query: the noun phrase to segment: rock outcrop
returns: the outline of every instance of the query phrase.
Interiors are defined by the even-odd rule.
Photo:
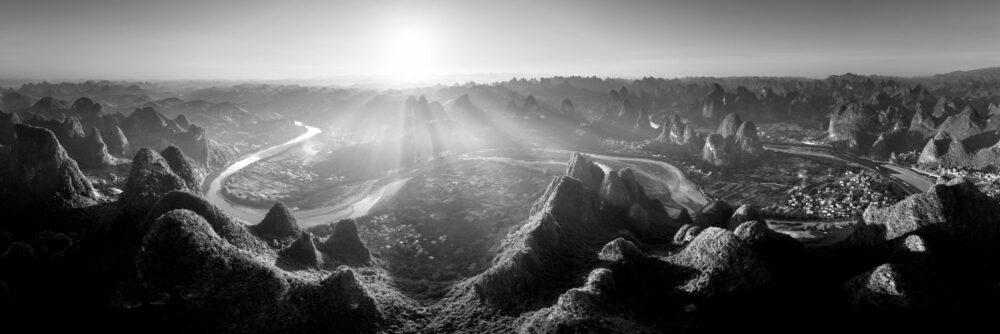
[[[926,144],[922,150],[918,158],[918,164],[925,166],[932,166],[937,167],[948,164],[953,161],[963,159],[966,155],[965,149],[957,139],[953,139],[947,132],[940,131],[930,140]]]
[[[756,253],[764,259],[775,276],[785,284],[794,285],[801,284],[801,278],[814,260],[809,258],[807,249],[803,244],[790,236],[770,229],[765,221],[753,220],[742,223],[734,229],[734,234]]]
[[[196,191],[201,188],[204,179],[200,170],[191,159],[187,157],[181,149],[172,144],[159,153],[166,161],[173,172],[184,180],[187,188]]]
[[[597,256],[602,261],[617,263],[636,261],[646,263],[648,258],[638,250],[637,243],[654,240],[658,242],[669,241],[675,229],[661,202],[649,199],[631,170],[623,169],[603,176],[603,183],[599,189],[592,189],[573,177],[566,176],[554,179],[540,200],[533,205],[528,222],[510,233],[501,246],[501,250],[492,267],[471,282],[473,293],[486,304],[502,309],[513,310],[543,305],[558,298],[558,294],[553,294],[553,289],[571,281],[576,273],[586,273],[588,261],[579,255],[604,246]]]
[[[449,110],[449,117],[452,119],[462,123],[474,125],[487,125],[489,121],[489,117],[485,114],[483,110],[472,103],[471,99],[468,94],[463,94],[452,103]]]
[[[707,95],[702,103],[702,117],[707,120],[716,120],[725,116],[728,108],[725,103],[726,93],[724,89],[718,84],[713,84],[712,89]]]
[[[703,154],[703,149],[706,143],[706,139],[703,135],[699,133],[691,126],[686,126],[682,142],[682,146],[691,154],[698,156]]]
[[[308,232],[302,232],[296,240],[283,251],[284,256],[295,260],[308,266],[315,267],[321,264],[321,257],[318,251],[312,234]]]
[[[201,166],[221,166],[232,158],[229,154],[220,149],[209,137],[204,128],[195,124],[191,124],[185,128],[178,125],[176,121],[170,119],[161,113],[150,107],[143,107],[136,110],[121,121],[120,127],[130,146],[135,147],[146,147],[161,151],[172,145],[180,148],[192,161]],[[108,134],[112,132],[109,126]]]
[[[629,197],[629,193],[624,182],[618,173],[610,173],[605,176],[602,184],[600,188],[600,197],[604,202],[620,209],[624,209],[630,207],[632,203],[632,199]]]
[[[12,146],[8,166],[8,181],[10,185],[2,192],[8,201],[24,206],[66,209],[90,206],[97,203],[98,197],[90,181],[80,170],[76,162],[70,158],[53,133],[47,129],[16,123],[13,128],[16,138]]]
[[[80,140],[76,143],[78,154],[78,162],[86,168],[98,168],[113,165],[115,160],[110,153],[98,129],[93,127],[86,137]]]
[[[883,264],[846,282],[842,288],[846,297],[846,302],[852,311],[865,312],[925,312],[930,310],[934,302],[929,294],[932,285],[922,273],[907,265],[893,264]]]
[[[913,195],[889,207],[883,208],[870,208],[866,210],[860,224],[846,242],[854,247],[871,248],[884,244],[889,241],[915,233],[925,236],[948,238],[963,244],[963,249],[999,252],[990,245],[1000,239],[1000,206],[992,201],[973,184],[964,179],[957,179],[944,183],[937,184],[924,193]]]
[[[882,126],[879,122],[879,114],[867,106],[854,102],[837,105],[830,115],[830,119],[828,128],[826,142],[838,148],[854,152],[864,153],[874,140],[876,136],[872,133],[877,133]]]
[[[774,277],[763,260],[746,244],[731,232],[719,228],[709,227],[700,232],[682,251],[667,258],[667,262],[678,266],[697,269],[697,273],[677,288],[687,293],[691,303],[696,305],[722,303],[733,298],[764,292],[774,287]]]
[[[288,207],[283,203],[279,202],[273,205],[261,222],[252,228],[257,234],[267,238],[276,239],[285,239],[300,236],[301,232],[295,218]]]
[[[685,123],[675,114],[672,118],[670,127],[669,136],[670,141],[678,145],[682,145],[684,144],[687,131],[687,127]]]
[[[32,104],[32,98],[26,95],[20,93],[14,92],[3,92],[2,97],[3,107],[10,111],[14,111],[28,109]]]
[[[134,297],[141,307],[165,303],[171,305],[173,320],[161,322],[160,326],[184,328],[183,323],[196,320],[198,329],[209,329],[222,332],[293,331],[322,328],[328,330],[347,332],[373,332],[381,315],[372,298],[350,268],[340,267],[322,280],[309,280],[284,274],[281,269],[255,258],[254,254],[239,249],[217,234],[206,220],[194,212],[181,209],[167,212],[157,218],[143,238],[141,247],[135,258],[135,265],[144,288],[162,300],[146,300],[142,295]]]
[[[187,131],[192,123],[189,121],[185,115],[182,114],[175,117],[174,122],[181,130],[186,131]]]
[[[586,186],[593,191],[600,190],[604,180],[604,173],[602,169],[594,163],[590,161],[583,155],[579,153],[574,153],[572,156],[567,168],[565,175],[575,178],[581,182]]]
[[[582,114],[578,113],[573,103],[570,99],[564,99],[560,105],[556,118],[561,121],[567,126],[571,128],[579,126],[584,126],[588,124],[588,120]]]
[[[685,245],[691,241],[706,228],[691,224],[685,224],[680,228],[679,228],[671,241],[676,245]]]
[[[616,172],[610,172],[605,176],[598,195],[601,200],[601,209],[606,215],[622,217],[632,233],[644,237],[650,237],[653,233],[664,239],[668,239],[672,232],[668,226],[672,224],[661,202],[657,200],[650,200],[632,170],[627,167]]]
[[[987,120],[983,117],[973,107],[969,106],[957,114],[949,116],[938,126],[937,131],[939,132],[943,131],[955,138],[962,140],[985,131],[987,128]]]
[[[251,232],[246,224],[223,213],[220,209],[203,198],[193,193],[185,191],[171,191],[160,198],[146,213],[140,224],[136,226],[133,220],[123,220],[122,224],[129,224],[119,228],[132,237],[140,237],[148,231],[155,220],[162,215],[170,211],[183,209],[194,212],[205,220],[217,235],[236,247],[242,250],[255,253],[267,253],[271,249]]]
[[[54,117],[66,111],[69,107],[62,101],[60,101],[50,96],[47,96],[40,99],[32,105],[28,110],[37,115],[49,117]]]
[[[615,312],[613,296],[622,292],[617,286],[616,279],[612,270],[607,268],[598,268],[590,272],[582,287],[570,289],[558,297],[556,304],[552,307],[544,309],[530,319],[520,330],[521,332],[540,333],[551,333],[563,331],[580,332],[590,331],[606,333],[626,332],[643,333],[655,333],[654,329],[645,327],[619,313]]]
[[[633,138],[640,139],[646,139],[650,137],[655,134],[655,130],[652,126],[652,124],[649,116],[645,109],[640,108],[634,125],[632,130],[633,132]]]
[[[709,227],[713,227],[726,228],[730,218],[734,215],[734,210],[730,204],[722,200],[715,200],[704,206],[699,214],[695,218],[694,225],[706,228]]]
[[[706,138],[704,146],[702,150],[701,156],[703,160],[715,166],[722,167],[727,167],[735,164],[735,154],[731,142],[721,135],[717,134],[711,134]]]
[[[705,161],[713,165],[720,167],[734,166],[744,162],[752,162],[755,158],[763,153],[763,147],[760,141],[755,124],[751,122],[742,120],[736,113],[730,111],[720,123],[715,133],[711,134],[703,140],[695,140],[696,134],[690,126],[686,127],[684,138],[676,144],[687,146],[689,151],[700,157]],[[756,108],[760,102],[743,87],[744,101],[749,101],[745,108]],[[684,128],[675,124],[678,132]]]
[[[533,95],[528,95],[525,99],[523,104],[521,107],[522,117],[539,117],[544,116],[539,103]]]
[[[370,252],[361,240],[358,234],[358,230],[356,222],[350,218],[337,222],[331,235],[324,243],[322,249],[329,256],[345,264],[353,266],[360,266],[369,264],[371,260]]]
[[[935,264],[934,254],[928,249],[928,243],[925,238],[915,234],[911,234],[903,239],[889,257],[889,263],[903,264],[918,267],[933,267]]]
[[[573,268],[578,268],[584,264],[570,254],[585,251],[586,245],[600,243],[602,228],[599,224],[596,197],[578,180],[568,177],[554,179],[543,196],[532,208],[528,222],[510,233],[504,241],[493,266],[476,278],[472,284],[476,296],[489,305],[503,309],[514,309],[544,302],[538,298],[552,293],[552,289],[563,284],[572,277]],[[518,298],[530,298],[526,301],[519,301]],[[609,229],[605,232],[610,235],[613,231]]]
[[[743,124],[743,120],[735,113],[728,113],[723,119],[721,123],[720,123],[716,132],[718,134],[725,138],[736,136],[738,130],[741,126]]]
[[[741,225],[746,222],[760,220],[758,209],[754,206],[749,204],[744,204],[735,209],[728,220],[726,228],[729,230],[734,231]]]
[[[737,130],[734,140],[735,149],[741,156],[741,160],[748,160],[760,155],[763,153],[763,146],[758,136],[757,129],[753,122],[744,121]]]
[[[70,156],[84,169],[94,169],[103,168],[112,165],[114,161],[107,149],[102,136],[96,128],[92,128],[90,133],[85,132],[82,121],[76,117],[67,117],[60,121],[47,119],[37,115],[27,122],[32,125],[45,128],[53,132],[53,133]]]
[[[69,108],[68,112],[82,117],[98,117],[102,114],[103,108],[101,104],[96,103],[89,98],[85,97],[81,97],[76,100]]]
[[[122,194],[119,199],[118,206],[126,216],[142,215],[162,196],[172,191],[189,191],[195,193],[199,192],[199,188],[190,188],[187,181],[175,171],[171,167],[167,160],[159,154],[147,147],[139,150],[132,162],[131,169]]]
[[[917,163],[920,167],[928,169],[946,168],[974,169],[978,170],[994,168],[1000,161],[1000,144],[998,140],[1000,136],[1000,130],[987,131],[962,140],[942,130],[933,138],[926,143],[918,156]]]
[[[108,136],[105,140],[108,149],[111,154],[121,156],[125,155],[129,148],[129,143],[126,136],[118,126],[115,126],[110,129],[111,136]]]
[[[908,129],[911,135],[911,138],[918,139],[924,139],[933,136],[937,133],[937,125],[930,111],[926,110],[919,103],[915,112],[910,121]]]
[[[22,123],[20,118],[17,113],[13,112],[9,114],[0,111],[0,145],[12,145],[15,139],[14,132],[13,128],[15,124],[19,124]]]

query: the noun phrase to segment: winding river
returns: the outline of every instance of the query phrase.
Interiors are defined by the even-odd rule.
[[[800,144],[767,144],[763,146],[767,150],[801,156],[806,157],[814,157],[831,159],[866,168],[873,170],[881,174],[902,188],[909,194],[924,192],[935,184],[935,179],[927,175],[898,164],[877,162],[869,159],[844,155],[833,151],[825,147]]]
[[[610,169],[609,163],[631,167],[638,173],[661,184],[668,189],[672,200],[692,212],[697,212],[710,201],[698,185],[687,178],[684,172],[675,166],[664,161],[642,158],[586,153],[604,169]],[[225,179],[253,163],[273,156],[323,132],[318,128],[295,122],[305,128],[306,132],[286,142],[257,151],[231,164],[221,171],[211,175],[205,185],[205,198],[228,214],[251,224],[259,222],[267,214],[267,209],[250,207],[231,202],[222,193],[222,184]],[[861,158],[842,155],[823,147],[791,144],[766,144],[765,149],[772,151],[807,157],[831,159],[874,170],[884,175],[910,193],[922,192],[934,184],[934,180],[928,176],[903,166],[887,163],[881,163]],[[398,190],[408,180],[404,178],[390,182],[371,182],[365,189],[343,204],[294,211],[300,226],[310,226],[329,222],[344,218],[355,218],[363,215],[385,197]],[[521,164],[566,164],[559,161],[539,161],[501,157],[483,156],[480,151],[478,156],[462,155],[459,159],[489,159]],[[538,149],[543,152],[571,155],[570,151],[551,149]]]
[[[229,201],[222,192],[222,185],[225,179],[246,167],[258,161],[272,157],[323,132],[318,128],[295,122],[295,124],[305,128],[306,132],[286,142],[257,151],[244,157],[228,166],[222,171],[212,174],[206,181],[204,189],[206,199],[231,216],[238,218],[250,224],[255,224],[261,221],[270,208],[256,208]],[[363,215],[389,193],[397,190],[405,183],[406,179],[400,179],[381,186],[376,183],[370,184],[358,195],[348,201],[347,205],[330,206],[301,210],[292,209],[299,225],[305,227],[326,223],[345,218],[355,218]]]
[[[237,204],[229,201],[225,197],[222,193],[222,182],[228,177],[234,174],[253,163],[277,154],[322,132],[319,128],[305,125],[297,121],[294,123],[305,128],[306,132],[286,142],[260,150],[248,155],[226,167],[224,170],[212,174],[206,181],[207,186],[204,195],[207,200],[228,214],[241,219],[252,224],[259,222],[263,217],[267,211]]]
[[[618,167],[629,167],[635,172],[663,186],[669,190],[671,200],[685,208],[690,212],[697,212],[710,201],[697,184],[690,180],[682,170],[666,162],[650,159],[590,153],[584,153],[591,160],[603,169],[606,173],[619,168],[612,168],[609,164],[614,164]],[[557,160],[530,160],[522,158],[518,158],[491,156],[482,156],[487,150],[465,154],[458,157],[463,160],[483,160],[500,161],[508,163],[528,166],[536,164],[544,164],[565,166],[574,151],[555,149],[534,149],[533,151],[564,155],[565,159]]]
[[[661,169],[662,173],[655,173],[642,168],[635,168],[635,172],[640,173],[653,180],[655,180],[665,185],[670,191],[671,199],[675,202],[688,209],[689,212],[697,212],[710,201],[708,197],[697,184],[690,180],[683,171],[673,165],[663,161],[642,158],[626,157],[608,155],[585,153],[590,157],[598,162],[605,160],[619,162],[637,162],[654,165]],[[555,150],[550,149],[546,151],[560,151],[567,154],[571,154],[571,151]]]

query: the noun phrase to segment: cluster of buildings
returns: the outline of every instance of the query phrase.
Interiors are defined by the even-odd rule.
[[[937,171],[941,177],[948,178],[955,178],[962,177],[976,184],[979,189],[991,198],[997,201],[1000,201],[1000,172],[972,171],[955,168],[940,168]]]
[[[843,176],[837,179],[805,186],[798,186],[793,188],[787,202],[770,205],[766,210],[784,216],[802,218],[834,219],[856,217],[862,215],[865,209],[871,205],[880,206],[887,206],[901,199],[891,189],[889,184],[867,173],[847,171]]]
[[[822,145],[822,142],[814,139],[820,135],[815,130],[807,129],[803,129],[796,127],[789,129],[778,128],[766,125],[759,127],[758,131],[761,142],[772,143],[801,144],[818,145]]]

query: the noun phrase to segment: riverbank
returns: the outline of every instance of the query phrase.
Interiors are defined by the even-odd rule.
[[[227,200],[241,205],[262,208],[267,208],[277,202],[290,202],[297,201],[303,192],[308,191],[311,187],[318,186],[324,182],[306,166],[306,155],[300,145],[295,145],[274,156],[266,158],[251,164],[223,180],[222,192]]]
[[[306,132],[286,142],[263,149],[248,155],[233,163],[218,172],[209,175],[203,185],[204,193],[207,200],[221,209],[231,216],[253,223],[259,222],[266,214],[266,210],[257,209],[236,204],[228,201],[222,193],[222,183],[226,178],[253,163],[260,160],[277,154],[290,147],[306,140],[322,132],[319,128],[306,125],[299,122],[295,122],[296,125],[304,127]]]
[[[838,153],[827,147],[802,144],[765,144],[763,149],[771,151],[784,153],[801,156],[810,156],[820,158],[833,159],[867,168],[877,172],[888,178],[901,187],[909,194],[920,193],[933,186],[936,180],[929,177],[926,174],[904,166],[890,163],[881,163],[865,158],[848,156]]]
[[[647,152],[603,148],[588,153],[601,167],[608,170],[624,168],[633,169],[652,198],[659,198],[673,216],[683,208],[692,213],[698,213],[703,206],[719,197],[737,205],[754,201],[722,196],[712,196],[697,181],[700,177],[687,175],[693,166],[678,167],[669,157],[656,156]],[[328,223],[337,219],[367,215],[368,211],[383,208],[391,211],[392,196],[406,187],[399,181],[449,164],[449,158],[439,158],[419,165],[407,171],[395,171],[386,176],[371,180],[355,182],[356,186],[346,188],[335,187],[338,194],[317,193],[304,210],[296,209],[295,212],[301,226],[311,226]],[[308,132],[285,143],[259,151],[244,158],[209,179],[206,195],[214,203],[239,218],[252,223],[260,220],[266,212],[272,201],[282,199],[278,197],[246,202],[225,197],[222,187],[227,178],[255,163],[279,155],[299,143],[319,133],[319,129],[306,126]],[[555,169],[564,168],[572,151],[549,148],[495,148],[460,154],[453,157],[458,160],[478,159],[484,161],[500,161],[526,167],[541,164]],[[773,226],[778,230],[811,243],[822,243],[830,240],[825,235],[840,233],[854,226],[843,222],[831,225],[829,221],[809,220],[779,220]],[[866,163],[839,156],[827,150],[812,148],[792,148],[768,145],[768,149],[776,154],[788,154],[804,160],[819,158],[836,161],[861,168],[877,169],[873,162]],[[259,179],[246,180],[245,187],[262,182],[286,182],[282,180],[264,180],[276,176],[285,175],[289,166],[278,166],[259,175]],[[789,179],[778,182],[767,181],[779,188],[776,192],[787,192],[793,176],[788,174]],[[305,188],[316,183],[303,179],[286,188],[287,193],[295,193],[295,187]],[[758,183],[736,191],[759,197]],[[395,184],[399,186],[387,197],[385,189]],[[724,187],[710,191],[732,193],[731,189]],[[893,182],[907,182],[906,178],[896,177]],[[743,183],[752,182],[752,178],[741,178]],[[759,199],[766,202],[774,199]],[[763,208],[763,203],[754,203]],[[916,186],[908,185],[910,190]]]

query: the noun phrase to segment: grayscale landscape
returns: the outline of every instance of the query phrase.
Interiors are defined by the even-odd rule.
[[[1000,307],[1000,66],[1000,1],[693,1],[264,1],[8,0],[0,8],[0,332],[191,333],[579,333],[932,331],[989,330]]]

